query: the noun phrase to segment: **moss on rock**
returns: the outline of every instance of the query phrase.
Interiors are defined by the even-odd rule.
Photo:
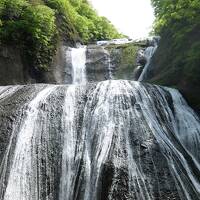
[[[109,45],[105,48],[109,51],[111,59],[111,64],[117,69],[115,74],[114,74],[116,79],[132,79],[133,77],[133,72],[135,68],[136,66],[137,68],[137,60],[136,62],[138,52],[141,47],[141,46],[136,43],[130,43],[128,44],[113,45]]]

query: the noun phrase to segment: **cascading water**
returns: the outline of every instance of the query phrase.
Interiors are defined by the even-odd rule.
[[[0,200],[126,200],[200,200],[200,119],[188,105],[177,90],[132,81],[120,80],[110,80],[97,83],[86,83],[85,66],[86,60],[85,55],[86,49],[82,47],[75,49],[71,49],[71,54],[73,74],[73,85],[42,85],[10,86],[0,87],[0,159]],[[153,47],[148,50],[148,55],[152,55]]]
[[[56,86],[49,86],[37,94],[37,95],[26,107],[26,116],[20,127],[16,140],[16,144],[12,160],[12,164],[10,168],[8,180],[4,195],[4,200],[9,200],[13,199],[18,200],[26,200],[41,199],[44,194],[46,195],[48,199],[54,199],[51,191],[47,195],[46,190],[50,190],[55,186],[51,185],[52,181],[54,178],[51,169],[50,163],[48,159],[51,141],[50,140],[51,136],[49,134],[47,124],[45,123],[48,118],[47,115],[49,115],[47,105],[47,99],[50,94],[55,90]]]
[[[144,56],[146,59],[146,63],[138,79],[138,81],[142,81],[147,77],[150,65],[151,59],[157,49],[158,45],[158,40],[160,39],[156,37],[154,38],[153,38],[151,42],[152,44],[152,46],[147,47],[144,52]]]
[[[74,84],[78,84],[82,83],[82,84],[86,83],[86,75],[85,71],[86,65],[86,47],[84,46],[82,46],[78,48],[72,48],[71,51],[72,67],[72,75],[73,79],[72,83]]]
[[[108,79],[110,80],[114,78],[113,75],[111,65],[112,65],[111,61],[110,54],[106,49],[105,51],[107,56],[108,62]]]
[[[9,160],[10,155],[6,154],[0,169],[7,172],[1,174],[1,178],[4,182],[0,189],[1,200],[52,200],[56,199],[63,200],[127,199],[148,200],[173,198],[178,199],[196,200],[200,199],[200,193],[199,188],[200,182],[198,174],[200,174],[199,158],[200,142],[200,126],[199,119],[187,105],[179,93],[175,90],[126,81],[105,81],[97,84],[78,86],[47,86],[37,89],[36,97],[22,107],[24,118],[16,125],[19,129],[13,154]],[[3,95],[6,101],[11,99],[13,95],[9,92]],[[9,88],[1,88],[5,93]],[[166,177],[158,175],[162,173],[167,174]],[[172,174],[175,182],[168,172]],[[179,192],[180,198],[176,196]]]

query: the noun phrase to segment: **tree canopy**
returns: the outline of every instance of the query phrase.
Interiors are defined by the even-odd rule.
[[[73,26],[73,28],[79,35],[83,42],[87,42],[95,40],[110,39],[117,38],[121,37],[121,36],[113,25],[104,17],[98,16],[96,12],[89,3],[85,0],[1,0],[0,5],[0,25],[1,29],[0,36],[2,39],[6,39],[15,38],[15,34],[14,37],[11,32],[13,30],[16,28],[18,30],[13,32],[23,31],[30,30],[32,25],[38,26],[38,30],[40,29],[41,34],[45,34],[45,31],[41,29],[42,24],[47,27],[52,25],[53,22],[56,27],[56,19],[60,18],[63,23],[59,24],[64,27],[59,27],[59,31],[60,30],[70,31],[65,27]],[[31,17],[38,21],[37,23],[29,24],[30,28],[26,26]],[[44,22],[43,19],[39,25],[42,15],[45,17]],[[50,28],[49,31],[55,32],[55,29]],[[41,13],[46,12],[47,16],[45,16]],[[69,36],[69,33],[66,33],[66,36]],[[34,10],[37,11],[38,15]]]
[[[198,0],[151,0],[155,11],[156,20],[155,23],[155,27],[154,27],[156,32],[159,33],[161,32],[166,28],[178,31],[179,33],[182,32],[183,34],[188,32],[190,31],[196,26],[200,24],[200,1]]]
[[[157,66],[158,71],[157,78],[160,82],[155,82],[157,83],[170,86],[175,86],[181,90],[187,97],[193,105],[200,107],[199,101],[200,99],[199,91],[200,87],[200,19],[200,0],[151,0],[155,11],[156,20],[154,26],[154,32],[162,37],[157,54],[160,58],[157,57],[158,62],[156,63],[159,67]]]
[[[122,36],[110,22],[104,17],[98,16],[96,12],[88,2],[87,0],[0,0],[0,43],[7,43],[16,44],[22,46],[32,63],[39,68],[45,68],[48,64],[54,53],[55,53],[58,38],[62,38],[67,41],[82,41],[82,43],[87,43],[92,41],[117,38]]]

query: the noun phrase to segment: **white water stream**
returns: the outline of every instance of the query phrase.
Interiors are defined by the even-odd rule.
[[[165,199],[186,200],[200,200],[200,119],[187,104],[178,91],[173,89],[123,80],[110,80],[92,84],[87,84],[85,69],[86,59],[86,47],[71,50],[73,74],[73,85],[46,85],[35,91],[35,95],[32,99],[21,106],[22,117],[14,126],[0,166],[0,200],[118,200],[122,199],[131,200],[161,200]],[[7,100],[11,100],[16,98],[15,94],[21,90],[29,90],[40,86],[13,86],[0,87],[0,105]],[[150,59],[156,47],[149,47],[146,51],[146,57]]]
[[[86,79],[86,71],[85,73],[86,67],[86,47],[84,46],[77,48],[72,48],[71,51],[72,67],[72,75],[73,79],[72,83],[75,84],[85,84],[87,80]]]

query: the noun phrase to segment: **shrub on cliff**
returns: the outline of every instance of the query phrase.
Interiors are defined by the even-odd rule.
[[[199,93],[200,85],[200,38],[200,0],[152,0],[152,4],[155,10],[155,14],[156,18],[154,27],[154,31],[161,36],[162,39],[160,43],[160,47],[158,49],[157,55],[160,55],[155,59],[157,62],[155,68],[154,77],[151,78],[156,83],[170,86],[174,86],[181,90],[186,97],[193,106],[200,109],[200,97]]]
[[[199,31],[200,23],[200,0],[164,0],[166,1],[160,0],[151,0],[155,10],[156,19],[154,28],[156,33],[161,35],[168,35],[168,37],[171,37],[171,42],[169,45],[174,49],[173,54],[173,60],[169,60],[168,65],[172,64],[177,66],[182,65],[182,69],[185,79],[189,78],[189,80],[200,85],[200,53],[199,55],[200,45]]]
[[[57,34],[55,22],[55,14],[53,10],[48,7],[44,5],[38,5],[34,6],[28,6],[24,13],[23,12],[21,23],[23,24],[25,35],[26,33],[25,39],[26,37],[25,44],[26,52],[28,57],[34,65],[44,69],[47,69],[49,63],[50,63],[53,56],[55,52],[55,47],[57,39]]]
[[[2,24],[0,31],[0,36],[1,42],[19,45],[23,48],[24,52],[28,59],[31,64],[37,68],[41,68],[45,69],[48,65],[53,54],[55,49],[53,40],[56,35],[55,16],[54,11],[48,7],[44,5],[33,5],[24,0],[4,0],[1,13],[0,13]]]
[[[84,0],[0,0],[0,43],[18,44],[23,50],[25,55],[28,59],[30,65],[38,69],[47,69],[48,66],[56,50],[58,38],[62,39],[66,41],[70,41],[73,43],[78,40],[87,43],[91,41],[103,39],[110,39],[121,36],[110,22],[106,19],[98,16],[89,3]]]

